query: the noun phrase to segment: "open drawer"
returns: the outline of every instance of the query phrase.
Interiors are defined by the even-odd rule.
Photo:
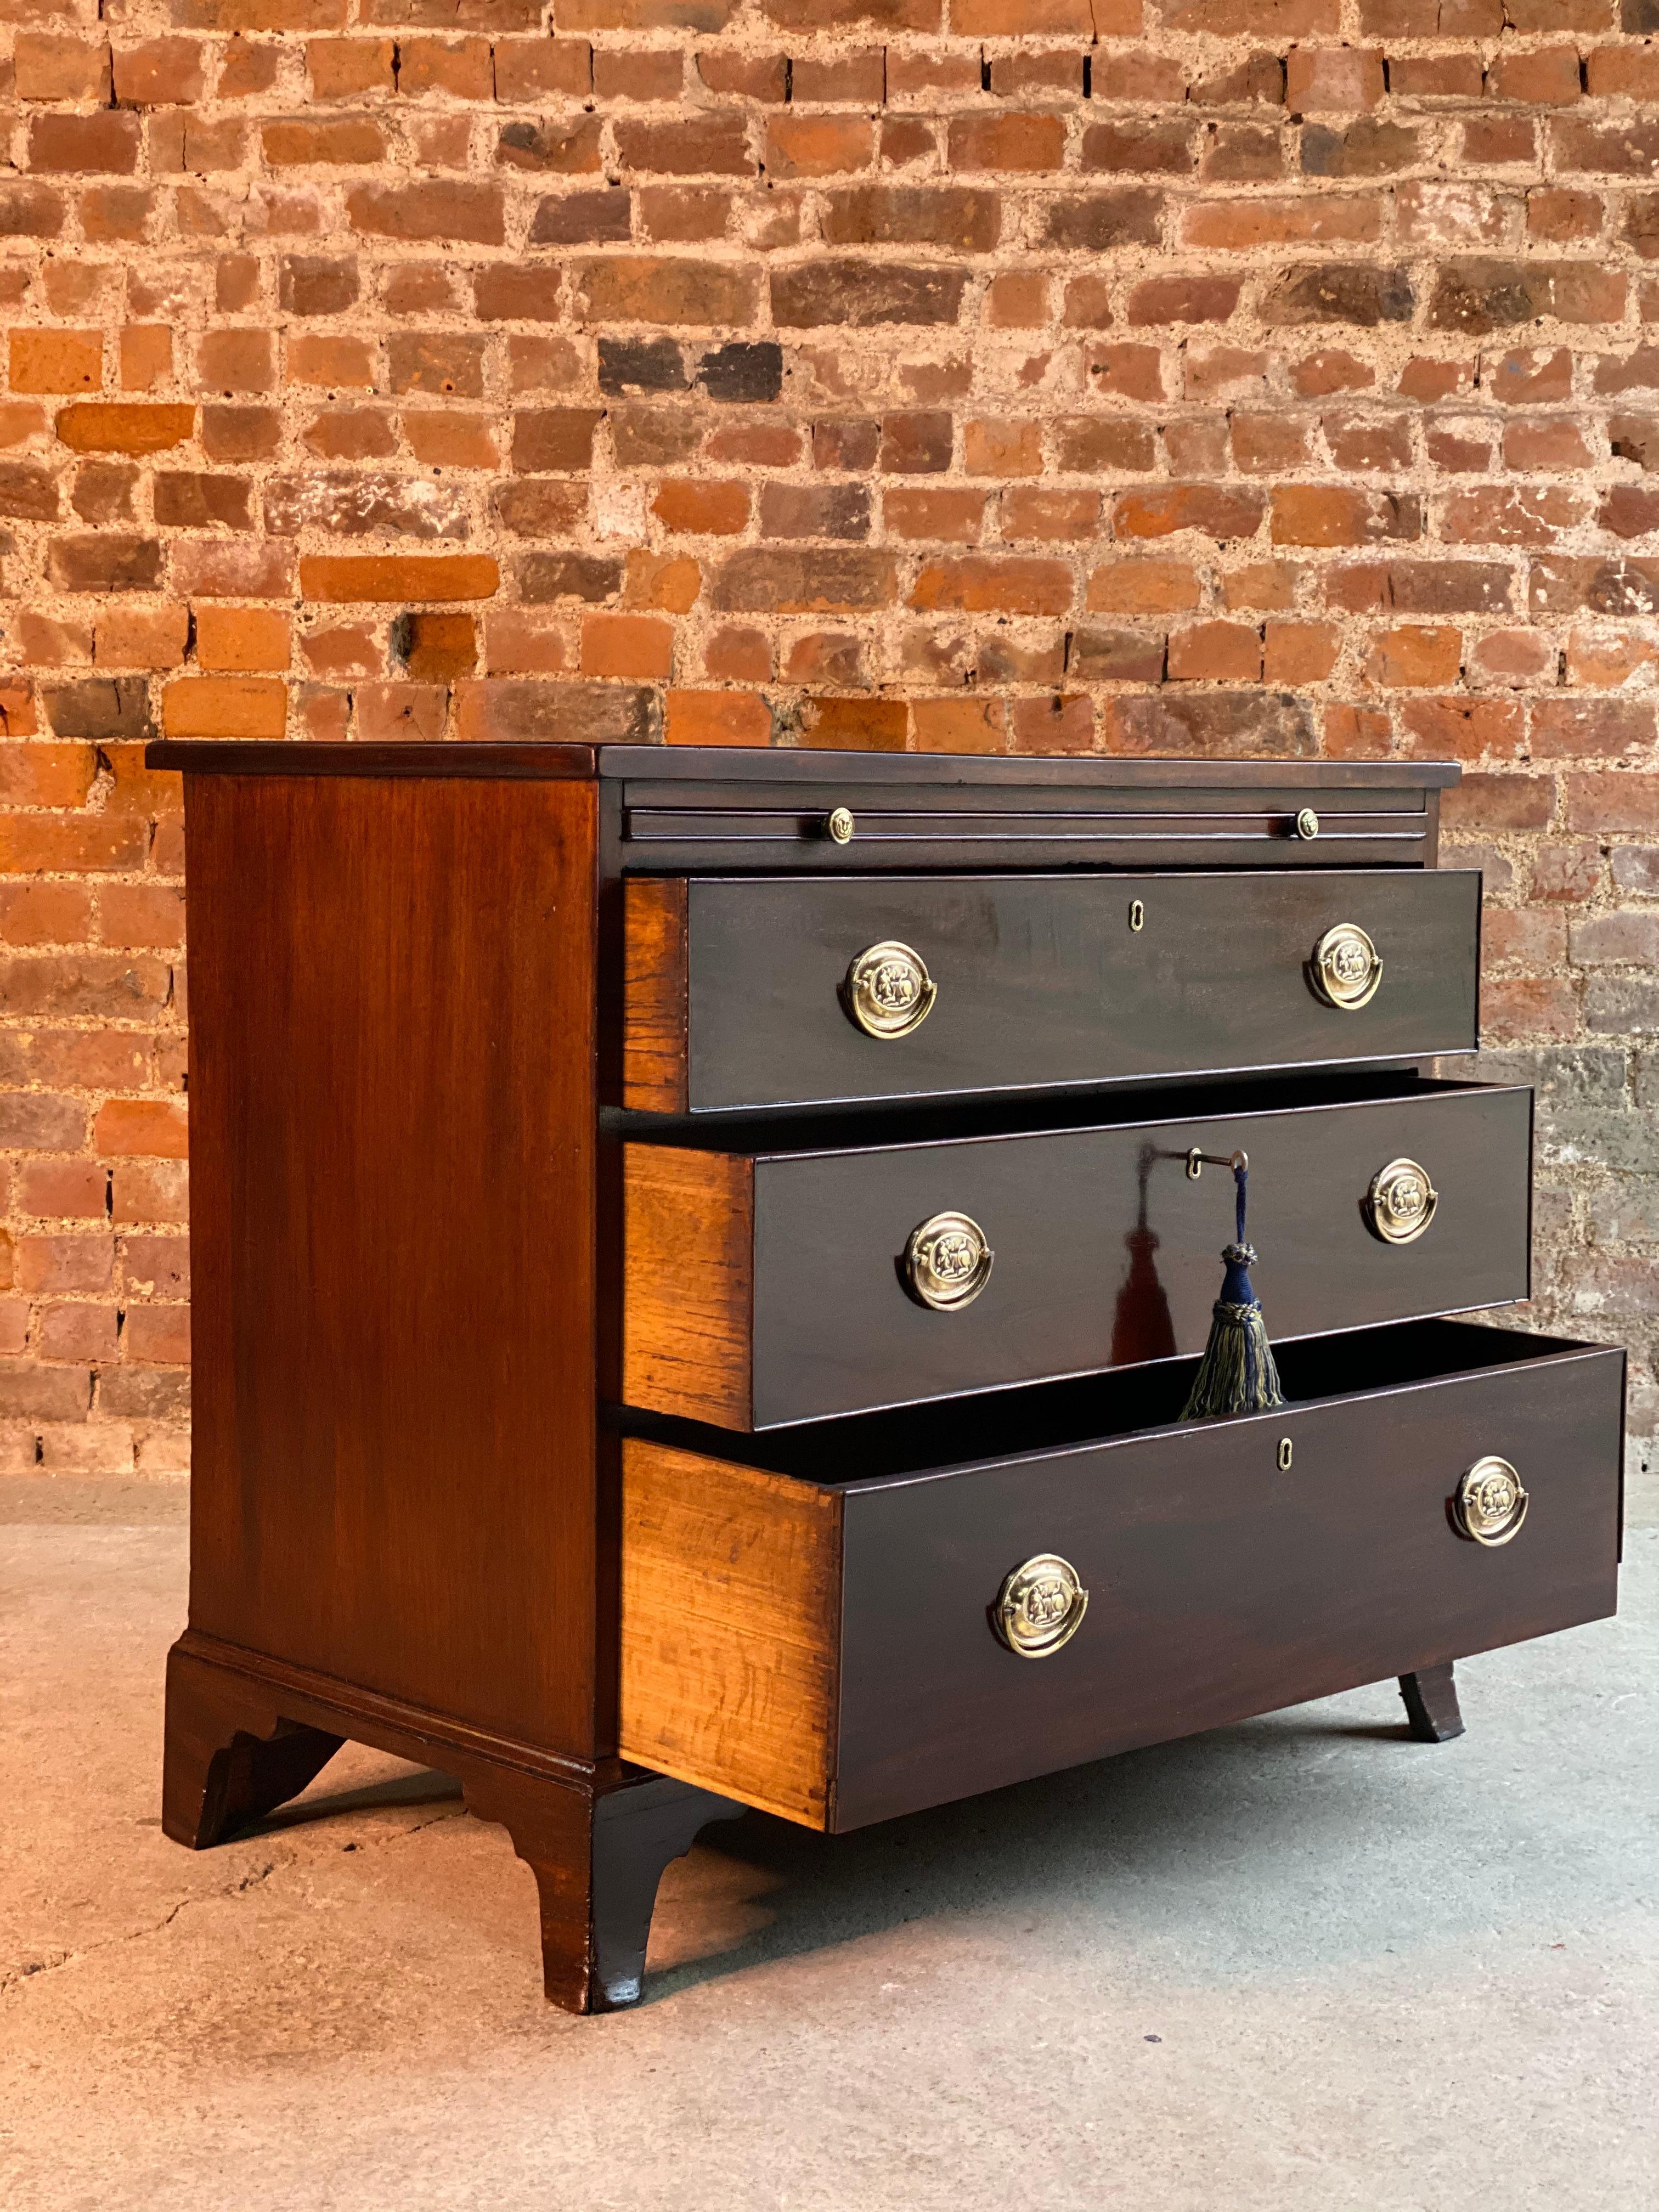
[[[633,1109],[675,1114],[1082,1085],[1419,1057],[1473,1049],[1476,1037],[1480,876],[1468,871],[1300,868],[1215,872],[759,878],[632,877],[623,884],[624,981],[619,1103]]]
[[[1437,1321],[1285,1347],[1281,1371],[1294,1403],[1266,1414],[1170,1426],[1190,1380],[1190,1363],[964,1407],[830,1424],[762,1440],[635,1435],[623,1438],[620,1750],[624,1758],[818,1828],[842,1830],[1604,1616],[1615,1610],[1621,1503],[1623,1352]]]
[[[1255,1278],[1274,1340],[1496,1305],[1528,1297],[1531,1095],[1527,1090],[1351,1078],[1258,1093],[1262,1103],[1218,1113],[1213,1096],[1162,1097],[1155,1119],[1142,1099],[1087,1126],[1033,1127],[1030,1109],[1005,1133],[813,1146],[790,1124],[778,1142],[630,1143],[625,1146],[621,1399],[640,1408],[744,1431],[1196,1353],[1203,1346],[1233,1221],[1233,1183],[1224,1167],[1190,1173],[1192,1154],[1249,1153],[1250,1237],[1263,1256]]]

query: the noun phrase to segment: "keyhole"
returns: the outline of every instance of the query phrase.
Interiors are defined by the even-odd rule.
[[[1278,1449],[1278,1466],[1280,1471],[1289,1471],[1292,1466],[1293,1452],[1292,1440],[1289,1436],[1280,1439]]]
[[[1145,909],[1143,902],[1138,898],[1131,902],[1128,914],[1128,922],[1132,932],[1139,933],[1143,929],[1145,922]]]

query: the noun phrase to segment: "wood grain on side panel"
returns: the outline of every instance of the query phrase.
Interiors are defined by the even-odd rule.
[[[504,1737],[582,1759],[596,1753],[597,1559],[595,1442],[595,787],[581,782],[212,774],[187,780],[193,1255],[198,1285],[191,1624],[198,1633]]]
[[[740,1155],[635,1143],[623,1147],[623,1396],[629,1405],[746,1431],[751,1425],[752,1161]]]
[[[841,1496],[834,1490],[630,1437],[623,1443],[620,1749],[623,1758],[817,1828],[831,1821],[840,1652]]]
[[[687,886],[683,878],[632,878],[623,884],[624,952],[623,1064],[623,1105],[633,1110],[682,1113],[687,1109],[688,1000],[686,935]]]

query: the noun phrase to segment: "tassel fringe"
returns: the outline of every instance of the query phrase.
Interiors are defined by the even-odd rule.
[[[1241,1155],[1235,1155],[1236,1241],[1223,1249],[1224,1273],[1220,1297],[1214,1305],[1210,1332],[1182,1419],[1188,1421],[1271,1409],[1285,1403],[1262,1315],[1247,1270],[1259,1256],[1246,1240],[1247,1169]]]
[[[1188,1420],[1270,1409],[1285,1403],[1259,1303],[1239,1304],[1217,1301],[1206,1346],[1181,1419]]]

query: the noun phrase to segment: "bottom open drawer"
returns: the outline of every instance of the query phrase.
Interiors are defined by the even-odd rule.
[[[1193,1363],[910,1413],[837,1420],[755,1439],[665,1427],[623,1440],[621,1753],[627,1759],[817,1827],[839,1831],[1601,1617],[1615,1610],[1621,1510],[1623,1352],[1477,1326],[1436,1321],[1283,1346],[1284,1409],[1222,1421],[1176,1425]],[[1508,1541],[1478,1542],[1459,1525],[1462,1479],[1489,1457],[1510,1462],[1525,1492],[1524,1518]],[[1055,1565],[1006,1588],[1027,1561],[1069,1565],[1086,1606]],[[1005,1641],[1036,1640],[1071,1635],[1036,1657]]]

